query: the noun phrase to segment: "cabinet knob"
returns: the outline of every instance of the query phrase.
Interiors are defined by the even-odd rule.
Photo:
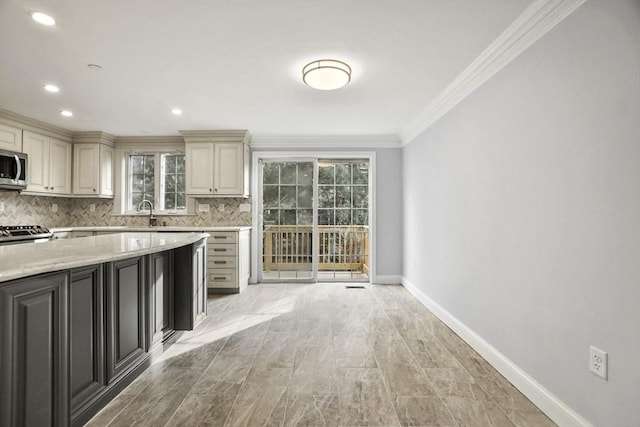
[[[47,190],[50,188],[47,186],[44,187],[46,191]]]
[[[93,190],[94,194],[96,191],[95,187]]]
[[[210,187],[209,192],[212,192],[212,189]]]
[[[216,192],[219,190],[216,188],[215,191]]]

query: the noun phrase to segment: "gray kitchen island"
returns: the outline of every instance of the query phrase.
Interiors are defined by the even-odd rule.
[[[205,233],[138,233],[115,234],[17,245],[0,246],[0,426],[38,425],[47,426],[81,425],[87,421],[151,364],[152,355],[157,354],[183,330],[192,330],[206,315],[206,242],[209,235]]]

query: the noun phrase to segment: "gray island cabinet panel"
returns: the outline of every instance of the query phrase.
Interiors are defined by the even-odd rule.
[[[150,255],[148,259],[149,280],[147,280],[148,284],[148,335],[148,341],[147,346],[150,351],[158,345],[169,338],[174,332],[174,288],[173,279],[171,272],[173,269],[173,256],[172,252],[166,251]]]
[[[206,317],[207,287],[206,283],[207,257],[207,247],[204,240],[187,247],[177,248],[174,253],[174,277],[176,290],[175,293],[175,317],[174,321],[175,329],[180,330],[191,330],[195,328],[199,322]]]
[[[111,383],[134,368],[145,355],[146,350],[145,333],[145,290],[143,257],[137,257],[114,262],[108,264],[107,295],[107,338],[106,342],[107,358],[107,382]]]
[[[70,329],[71,351],[70,355],[71,375],[71,407],[72,419],[76,418],[106,387],[106,369],[104,353],[104,302],[103,269],[101,264],[88,267],[71,270],[70,309]]]
[[[41,275],[37,277],[14,281],[5,286],[0,287],[1,330],[0,343],[0,426],[67,426],[70,422],[69,405],[69,373],[68,354],[69,344],[68,321],[69,306],[68,301],[69,273],[62,273]]]

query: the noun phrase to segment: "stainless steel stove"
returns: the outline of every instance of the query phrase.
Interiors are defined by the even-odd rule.
[[[31,225],[27,226],[0,226],[0,245],[34,242],[38,242],[50,240],[53,236],[53,233],[43,227],[35,225]]]

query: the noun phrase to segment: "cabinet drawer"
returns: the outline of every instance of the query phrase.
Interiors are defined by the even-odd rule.
[[[210,237],[208,241],[209,244],[222,243],[237,243],[237,232],[210,232]]]
[[[238,245],[232,244],[209,244],[207,248],[209,256],[236,256],[236,246]]]
[[[235,270],[219,270],[221,271],[213,272],[209,271],[207,275],[208,277],[208,288],[237,288],[236,274]]]
[[[209,270],[226,269],[236,269],[237,261],[235,257],[225,256],[217,256],[208,256],[207,263],[207,267]]]

